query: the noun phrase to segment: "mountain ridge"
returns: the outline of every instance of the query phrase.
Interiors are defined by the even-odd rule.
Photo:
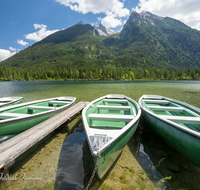
[[[200,67],[200,31],[192,29],[190,27],[179,21],[168,17],[161,17],[148,12],[136,13],[138,12],[133,12],[123,27],[122,31],[119,33],[114,32],[101,24],[97,27],[89,24],[85,24],[81,21],[69,28],[57,32],[36,43],[8,59],[0,63],[0,65],[9,65],[12,67],[29,67],[33,66],[42,67],[53,66],[72,67],[79,67],[86,66],[103,67],[109,65],[112,67],[133,68],[141,67],[144,68],[154,67],[159,68],[179,68]]]

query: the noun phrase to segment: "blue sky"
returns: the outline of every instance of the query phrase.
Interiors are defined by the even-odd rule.
[[[0,61],[5,59],[24,49],[51,34],[57,31],[68,28],[82,20],[85,23],[97,25],[100,23],[111,29],[116,31],[122,28],[123,25],[130,16],[131,12],[135,11],[139,12],[144,11],[149,11],[162,17],[168,16],[180,20],[193,28],[200,30],[200,0],[123,0],[33,0],[2,0],[0,3],[0,24],[1,28],[0,33]]]

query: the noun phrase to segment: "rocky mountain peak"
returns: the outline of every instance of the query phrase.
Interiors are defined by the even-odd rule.
[[[92,32],[93,30],[93,35],[108,36],[118,33],[114,31],[110,29],[109,29],[100,23],[98,27],[93,25],[91,27]],[[73,26],[80,25],[86,25],[81,21],[78,22],[78,23]]]
[[[85,24],[81,21],[80,21],[75,25],[82,25]]]
[[[121,36],[121,39],[125,39],[123,38],[125,37],[129,30],[131,30],[132,24],[135,23],[147,25],[155,25],[156,22],[154,22],[158,19],[160,20],[164,20],[164,18],[153,14],[149,12],[144,12],[144,11],[140,13],[136,12],[132,12],[132,13],[129,18],[125,25],[124,24],[123,29],[120,36]]]
[[[109,29],[100,23],[99,26],[99,27],[94,26],[95,28],[99,33],[99,35],[105,36],[109,36],[115,34],[116,32],[110,29]]]
[[[155,23],[155,19],[159,19],[161,20],[164,18],[153,14],[149,12],[144,12],[144,11],[140,13],[134,12],[133,12],[129,18],[128,22],[129,21],[130,22],[134,22],[143,23],[147,25],[150,24],[154,25]]]

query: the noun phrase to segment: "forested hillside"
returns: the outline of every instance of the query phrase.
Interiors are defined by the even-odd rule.
[[[133,12],[120,33],[109,36],[100,36],[100,33],[92,25],[79,23],[67,29],[55,33],[51,35],[18,53],[6,60],[0,63],[1,68],[5,71],[5,66],[13,71],[27,70],[33,79],[41,79],[38,73],[36,78],[33,73],[39,69],[43,72],[46,78],[56,78],[58,72],[65,70],[69,73],[73,71],[73,76],[78,70],[78,78],[85,78],[83,72],[87,76],[92,75],[87,73],[92,72],[94,76],[89,78],[101,79],[104,78],[121,79],[124,74],[117,75],[113,74],[109,76],[103,77],[103,71],[113,70],[113,73],[123,70],[128,76],[130,71],[135,74],[135,78],[146,78],[138,76],[146,70],[152,78],[156,78],[158,69],[161,73],[159,78],[165,78],[161,71],[169,70],[173,70],[175,74],[174,79],[182,78],[176,72],[183,69],[185,71],[190,68],[195,72],[190,72],[190,77],[194,79],[200,65],[200,31],[194,30],[177,20],[170,18],[163,18],[152,14],[148,12],[139,13]],[[70,79],[72,75],[72,74],[66,74],[66,77],[60,77]],[[0,73],[0,78],[4,78],[4,74]],[[48,74],[53,72],[54,75]],[[97,72],[94,68],[98,70]]]
[[[59,67],[54,69],[50,68],[30,68],[32,69],[24,68],[17,68],[15,67],[11,68],[7,68],[5,65],[0,68],[0,81],[19,81],[42,80],[133,80],[137,79],[142,80],[200,80],[200,69],[187,69],[183,70],[165,69],[158,69],[154,68],[144,69],[140,68],[129,70],[131,69],[122,69],[124,68],[116,69],[110,68],[84,67],[77,69],[73,69],[69,68],[69,69]]]

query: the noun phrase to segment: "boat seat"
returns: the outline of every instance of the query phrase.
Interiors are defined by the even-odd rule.
[[[117,103],[127,103],[128,101],[129,100],[121,99],[103,99],[104,102],[108,102]]]
[[[184,116],[159,116],[165,119],[167,119],[174,122],[188,124],[200,124],[200,117],[196,117]]]
[[[184,110],[184,108],[180,107],[172,107],[158,106],[146,106],[152,110],[167,111],[168,111],[183,112]]]
[[[55,107],[41,106],[28,106],[28,110],[54,110],[57,108]]]
[[[0,115],[0,119],[5,119],[12,118],[23,117],[27,117],[31,115],[27,114],[15,113],[1,113]]]
[[[99,109],[103,109],[114,110],[130,110],[131,108],[131,106],[115,106],[101,105],[97,105],[98,110]]]
[[[72,102],[67,101],[58,101],[54,100],[56,101],[49,101],[50,104],[68,104]]]
[[[142,101],[146,102],[147,103],[152,103],[165,104],[169,104],[170,102],[166,100],[155,100],[143,99]]]
[[[124,122],[128,122],[136,117],[132,116],[134,115],[119,115],[103,114],[89,114],[88,117],[92,120],[106,121],[110,121],[121,122],[119,121]]]

